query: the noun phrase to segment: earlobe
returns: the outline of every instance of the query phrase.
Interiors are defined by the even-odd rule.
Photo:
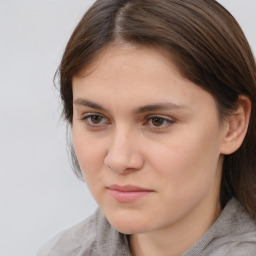
[[[225,155],[231,154],[235,152],[241,145],[246,135],[249,123],[250,116],[251,110],[251,103],[248,97],[244,96],[245,95],[240,95],[237,102],[237,108],[228,118],[227,122],[224,127],[226,127],[222,145],[221,148],[221,153]]]

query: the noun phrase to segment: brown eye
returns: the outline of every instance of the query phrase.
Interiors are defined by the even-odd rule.
[[[101,121],[103,120],[103,117],[98,115],[93,115],[90,117],[90,121],[94,124],[98,124],[102,122]]]
[[[161,126],[166,123],[164,122],[167,121],[163,118],[159,117],[154,117],[154,119],[153,117],[151,121],[152,125],[157,126]]]
[[[92,113],[90,113],[81,118],[82,121],[86,123],[85,124],[91,127],[99,128],[104,126],[104,125],[108,123],[107,120],[107,119],[100,115]]]
[[[147,117],[147,120],[146,125],[152,128],[158,129],[162,129],[167,128],[176,122],[174,121],[176,120],[171,119],[173,118],[158,116],[151,116]]]

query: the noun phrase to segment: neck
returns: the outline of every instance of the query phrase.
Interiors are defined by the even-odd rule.
[[[154,255],[163,256],[179,256],[192,246],[210,227],[215,221],[219,215],[221,211],[219,200],[216,200],[211,206],[209,203],[207,210],[204,203],[196,207],[186,216],[174,223],[164,228],[150,232],[138,234],[134,234],[130,236],[130,248],[133,256],[156,256]]]

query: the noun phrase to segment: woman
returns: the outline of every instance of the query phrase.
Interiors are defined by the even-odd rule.
[[[256,67],[252,53],[244,35],[234,18],[215,0],[97,0],[77,26],[67,45],[59,70],[60,78],[60,91],[64,106],[64,115],[72,129],[74,162],[78,175],[82,174],[100,209],[90,218],[59,235],[42,249],[39,255],[102,255],[125,255],[129,256],[172,255],[192,256],[203,255],[256,255],[256,164],[255,160],[256,146]]]

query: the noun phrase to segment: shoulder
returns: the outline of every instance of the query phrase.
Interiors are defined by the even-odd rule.
[[[224,209],[219,217],[209,230],[204,234],[202,238],[187,251],[183,256],[195,256],[199,255],[204,256],[224,256],[228,255],[233,256],[256,256],[256,224],[255,220],[251,218],[246,210],[239,201],[233,198],[228,203]]]
[[[224,256],[228,255],[233,256],[255,256],[256,254],[256,232],[254,231],[255,232],[250,232],[242,234],[235,234],[222,238],[217,239],[213,241],[211,246],[204,251],[203,256]]]
[[[246,210],[240,202],[234,198],[227,204],[220,216],[212,227],[210,231],[212,231],[214,235],[214,239],[209,244],[205,251],[206,252],[204,255],[220,256],[225,255],[240,256],[252,256],[256,255],[256,224],[255,220],[251,218]]]
[[[220,216],[219,221],[216,226],[216,236],[212,244],[212,256],[218,255],[247,256],[256,256],[256,220],[252,219],[246,210],[240,202],[233,198],[229,203],[226,208],[223,212],[223,216]]]
[[[38,252],[37,256],[64,255],[68,255],[68,253],[78,250],[85,242],[88,247],[92,246],[95,240],[96,233],[95,230],[96,223],[95,219],[100,218],[100,213],[98,209],[94,214],[87,219],[70,228],[63,231],[56,236],[45,244]]]
[[[126,237],[115,230],[109,223],[106,219],[103,213],[98,209],[92,216],[87,219],[68,229],[62,232],[55,237],[44,245],[38,252],[37,256],[71,256],[88,255],[92,256],[109,255],[118,255],[117,252],[124,251],[124,255],[129,255],[127,250],[128,246],[128,243],[126,243]]]

